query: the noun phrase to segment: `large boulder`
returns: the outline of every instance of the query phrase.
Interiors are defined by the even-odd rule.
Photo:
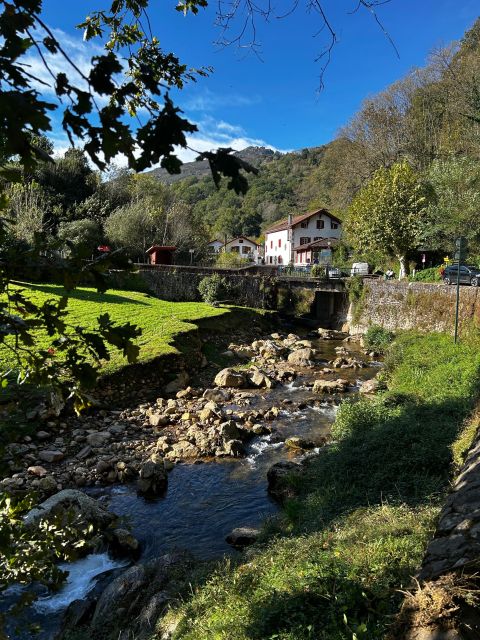
[[[294,490],[288,480],[293,476],[300,475],[303,471],[302,465],[291,461],[281,461],[275,464],[267,471],[268,491],[273,497],[282,502],[286,499],[294,496],[295,494]]]
[[[345,393],[348,389],[348,381],[344,379],[339,379],[330,381],[326,380],[319,379],[314,382],[312,391],[313,390],[314,393],[323,394]]]
[[[310,348],[300,348],[293,351],[288,355],[288,362],[294,365],[299,366],[307,366],[311,365],[314,358],[315,354],[314,350]]]
[[[67,489],[59,492],[51,496],[46,500],[28,512],[24,519],[25,524],[29,526],[34,526],[42,519],[48,519],[52,517],[61,517],[69,518],[71,514],[80,518],[81,522],[92,524],[100,530],[105,529],[115,520],[116,516],[110,512],[96,500],[80,491],[71,489]]]
[[[200,457],[200,449],[194,444],[193,444],[187,440],[181,440],[176,443],[172,444],[171,450],[167,452],[165,456],[167,460],[192,459]]]
[[[240,549],[252,544],[255,543],[257,539],[260,534],[260,530],[252,527],[239,527],[232,530],[230,534],[226,538],[226,542],[235,548]]]
[[[377,392],[381,387],[381,386],[380,382],[376,379],[371,379],[363,382],[359,390],[359,393],[364,394],[373,394]]]
[[[98,599],[89,631],[89,637],[112,637],[124,639],[133,638],[140,640],[152,637],[157,621],[171,600],[178,596],[178,584],[187,583],[191,573],[192,557],[184,552],[172,552],[144,564],[138,564],[130,567],[108,584]]]
[[[163,457],[157,454],[153,454],[150,459],[143,463],[142,464],[139,471],[139,477],[137,481],[137,492],[143,495],[158,495],[164,492],[168,483],[167,473],[165,467]]]
[[[214,383],[216,386],[230,388],[230,387],[237,388],[245,388],[247,385],[246,377],[244,373],[235,370],[231,368],[225,368],[218,373],[215,378]]]

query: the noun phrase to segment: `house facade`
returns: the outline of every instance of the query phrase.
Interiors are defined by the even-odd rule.
[[[211,253],[216,253],[214,254],[220,253],[224,244],[221,240],[215,239],[208,243],[209,251]]]
[[[328,262],[331,255],[331,249],[341,239],[342,225],[340,220],[325,209],[321,209],[297,216],[290,215],[286,220],[280,221],[265,231],[265,264],[270,265],[284,265],[293,264],[297,266],[305,266],[317,262]]]
[[[261,245],[260,245],[244,236],[240,236],[225,243],[224,248],[226,252],[238,253],[241,257],[257,263],[261,261],[263,253]]]

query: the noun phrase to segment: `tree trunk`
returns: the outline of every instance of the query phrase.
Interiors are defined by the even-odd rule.
[[[399,262],[399,280],[401,280],[405,278],[408,274],[408,266],[405,255],[398,255],[397,258]]]

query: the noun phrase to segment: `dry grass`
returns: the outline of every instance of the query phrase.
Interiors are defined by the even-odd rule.
[[[480,590],[477,575],[467,577],[461,574],[453,573],[448,573],[433,581],[428,581],[422,584],[417,582],[416,589],[404,592],[405,598],[397,620],[386,640],[407,640],[421,637],[420,630],[435,631],[444,631],[461,628],[462,622],[462,610],[466,607],[478,607],[480,600]]]

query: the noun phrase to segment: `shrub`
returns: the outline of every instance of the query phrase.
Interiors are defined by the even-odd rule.
[[[223,252],[218,255],[216,262],[216,266],[226,268],[239,268],[250,264],[249,260],[243,257],[235,252]]]
[[[310,273],[312,277],[322,277],[326,275],[326,267],[323,265],[317,264],[313,264],[311,268]]]
[[[414,276],[410,276],[409,280],[417,282],[434,282],[441,281],[441,277],[440,272],[441,266],[436,266],[438,267],[433,267],[417,271]]]
[[[213,274],[202,279],[198,287],[199,292],[204,302],[215,306],[219,302],[225,299],[228,293],[228,286],[226,280],[218,274]]]
[[[367,349],[371,349],[379,352],[383,354],[389,345],[390,345],[394,338],[394,333],[380,326],[376,325],[371,325],[368,329],[363,338],[364,344]]]

